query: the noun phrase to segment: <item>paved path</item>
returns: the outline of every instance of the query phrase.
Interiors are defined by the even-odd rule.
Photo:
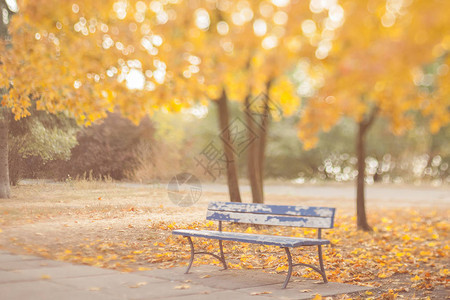
[[[387,185],[379,184],[373,185],[366,185],[366,199],[369,205],[380,201],[387,203],[391,202],[395,207],[411,206],[411,205],[423,207],[450,207],[450,188],[447,186],[436,187],[405,185],[395,185],[391,184]],[[263,187],[266,195],[288,195],[302,197],[313,200],[349,200],[353,202],[356,196],[356,189],[354,185],[348,183],[338,184],[333,184],[316,185],[276,184],[267,184]],[[228,193],[227,185],[222,184],[216,184],[206,183],[202,185],[203,191]],[[250,186],[241,183],[240,188],[241,192],[250,192]]]
[[[184,274],[184,268],[161,269],[131,273],[122,273],[117,271],[50,260],[33,256],[16,255],[0,250],[0,299],[5,300],[23,300],[30,299],[37,300],[41,299],[50,300],[70,299],[97,300],[107,299],[111,300],[128,299],[187,299],[191,300],[214,299],[240,299],[310,299],[316,294],[327,296],[363,291],[371,288],[339,283],[318,284],[311,280],[293,278],[287,289],[280,289],[285,276],[265,273],[260,270],[228,270],[222,271],[216,266],[204,266],[194,267],[191,274]]]
[[[378,184],[370,185],[366,184],[366,202],[369,207],[412,207],[429,207],[450,208],[450,187],[446,185],[435,187],[425,185],[421,186],[402,184],[397,185],[393,184]],[[264,192],[270,199],[270,195],[280,195],[295,196],[307,200],[316,201],[322,201],[329,203],[333,201],[338,202],[347,202],[353,204],[356,196],[356,189],[354,184],[348,183],[300,184],[288,183],[264,184]],[[202,191],[207,192],[224,193],[228,193],[228,188],[226,184],[220,183],[210,183],[206,182],[202,184]],[[118,185],[133,188],[139,187],[158,188],[166,188],[168,184],[164,183],[151,185],[136,183],[119,182]],[[244,183],[240,183],[240,189],[241,193],[251,193],[250,185]]]

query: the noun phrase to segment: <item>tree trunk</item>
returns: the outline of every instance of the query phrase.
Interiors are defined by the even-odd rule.
[[[223,140],[223,146],[226,163],[227,181],[229,192],[230,202],[242,202],[240,194],[237,172],[236,162],[235,157],[233,150],[229,145],[232,145],[231,138],[231,134],[228,126],[229,124],[229,115],[226,91],[223,89],[221,97],[215,101],[218,106],[219,124],[220,130],[222,134],[222,138],[228,139],[227,141]]]
[[[264,202],[264,174],[265,154],[265,150],[267,142],[267,138],[270,120],[270,113],[271,115],[269,104],[269,95],[271,84],[272,86],[273,79],[269,79],[266,83],[266,94],[264,98],[264,109],[262,117],[259,138],[259,144],[258,161],[260,174],[259,178],[260,180],[261,194]]]
[[[245,108],[246,122],[249,129],[249,139],[254,132],[258,135],[255,141],[249,145],[248,152],[248,176],[252,192],[252,203],[264,203],[264,173],[265,151],[268,130],[270,119],[270,114],[269,99],[267,95],[263,98],[263,112],[259,114],[260,118],[260,123],[251,115],[255,115],[252,111],[250,102],[251,94],[251,90],[250,88],[245,100]],[[266,82],[266,92],[269,92],[272,81],[272,79]]]
[[[367,219],[365,205],[365,160],[366,156],[365,149],[365,141],[368,130],[373,123],[378,112],[378,108],[376,106],[372,111],[367,119],[365,119],[358,123],[358,127],[356,147],[357,159],[357,167],[358,171],[357,180],[356,208],[357,218],[357,229],[365,231],[372,231],[372,229],[369,225]]]
[[[6,110],[8,108],[3,108],[0,103],[0,199],[10,198],[10,181],[9,177],[8,156],[8,114]],[[3,41],[8,40],[8,30],[7,23],[0,19],[0,37]],[[12,13],[9,9],[4,0],[0,0],[0,10],[2,10],[4,17],[6,12],[8,19]],[[4,90],[0,90],[0,98],[1,100],[4,93]]]
[[[0,108],[0,199],[10,198],[10,182],[9,178],[8,157],[8,123],[7,114],[4,108]]]
[[[363,122],[358,123],[357,144],[356,149],[358,162],[357,163],[357,167],[358,171],[357,180],[356,210],[357,216],[357,228],[361,230],[367,231],[371,231],[371,228],[368,224],[366,215],[365,204],[365,141],[366,129]]]
[[[259,138],[258,138],[250,144],[247,151],[248,155],[247,163],[248,171],[248,176],[250,183],[252,194],[252,203],[263,203],[264,201],[262,191],[262,179],[260,178],[261,174],[259,160],[259,142],[258,144]],[[248,134],[250,139],[252,137],[252,132],[256,132],[255,120],[251,117],[250,99],[251,95],[249,91],[249,93],[245,99],[245,110],[246,122],[249,129]]]

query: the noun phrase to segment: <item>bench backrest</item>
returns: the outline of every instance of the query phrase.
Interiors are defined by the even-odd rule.
[[[211,220],[264,225],[275,225],[299,227],[312,228],[332,228],[334,225],[335,208],[323,207],[317,207],[282,205],[271,205],[252,203],[224,202],[211,202],[208,207],[206,220]]]

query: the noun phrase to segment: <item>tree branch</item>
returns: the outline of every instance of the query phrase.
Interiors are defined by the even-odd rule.
[[[376,115],[377,117],[379,111],[379,107],[377,106],[375,106],[370,113],[370,115],[361,122],[361,124],[363,128],[363,130],[365,130],[371,126],[376,118]]]

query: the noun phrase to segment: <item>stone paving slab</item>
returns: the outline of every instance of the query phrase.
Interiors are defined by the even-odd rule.
[[[9,271],[18,274],[22,274],[33,279],[38,280],[44,278],[61,278],[82,277],[86,277],[98,275],[114,274],[119,272],[111,270],[98,268],[89,266],[67,264],[67,263],[60,266],[50,267],[36,267],[34,268]]]
[[[12,271],[4,271],[0,270],[0,284],[16,282],[25,281],[33,281],[39,279],[34,275],[29,275],[25,273],[19,273]]]
[[[280,299],[310,299],[317,294],[324,296],[330,296],[365,291],[373,288],[370,287],[331,282],[325,284],[320,281],[296,277],[292,277],[286,289],[282,289],[282,284],[285,279],[285,275],[266,273],[261,270],[224,270],[215,266],[196,266],[191,269],[190,274],[184,274],[185,268],[178,268],[154,270],[140,272],[136,272],[148,276],[155,276],[159,278],[172,278],[172,280],[185,281],[187,280],[193,283],[236,292],[237,298],[251,296],[253,300],[256,295]]]
[[[166,300],[212,300],[210,299],[219,300],[232,300],[230,299],[239,300],[271,300],[275,298],[266,297],[269,295],[252,295],[244,293],[233,291],[221,291],[210,294],[201,294],[191,295],[180,297],[175,297],[163,298]]]
[[[60,284],[69,286],[86,291],[99,291],[103,293],[115,295],[123,299],[147,299],[160,297],[165,298],[175,296],[195,294],[211,293],[218,290],[211,287],[202,285],[178,282],[165,280],[147,276],[143,276],[127,273],[120,273],[101,276],[59,279],[52,280]]]
[[[203,285],[165,281],[157,282],[153,282],[149,281],[149,277],[143,277],[130,274],[123,274],[122,278],[117,274],[114,275],[88,278],[83,278],[55,280],[56,283],[76,288],[78,290],[87,291],[96,294],[112,295],[120,299],[164,299],[170,297],[176,297],[193,295],[196,296],[204,294],[212,294],[220,290],[209,287]]]
[[[203,265],[199,266],[193,266],[191,269],[189,274],[184,274],[186,267],[173,268],[167,269],[154,269],[147,271],[140,271],[135,273],[143,276],[147,276],[160,278],[169,280],[173,280],[182,281],[188,279],[192,279],[192,277],[199,278],[203,276],[208,275],[214,272],[215,276],[219,276],[225,274],[223,268],[213,265]],[[176,270],[180,270],[176,272],[172,272],[168,270]]]
[[[30,260],[32,259],[28,260],[24,260],[4,261],[0,262],[0,270],[12,271],[17,270],[32,269],[38,267],[57,267],[64,266],[63,262],[44,259],[38,259]]]
[[[290,282],[286,289],[282,289],[280,285],[268,285],[260,287],[243,288],[236,291],[247,294],[255,293],[268,292],[267,296],[285,299],[312,299],[316,294],[320,294],[322,297],[365,291],[371,289],[371,288],[346,284],[330,282],[326,284],[315,284],[313,279],[300,282]]]
[[[16,255],[8,253],[2,252],[4,253],[0,253],[0,263],[7,262],[19,261],[32,260],[43,260],[43,258],[38,257],[34,256],[22,255]]]
[[[85,300],[90,299],[94,300],[97,299],[101,300],[106,299],[117,300],[121,299],[110,295],[97,294],[80,291],[76,289],[71,289],[49,281],[42,281],[33,281],[9,283],[5,284],[0,284],[0,294],[2,300],[24,300],[28,299],[39,300],[72,300],[82,299]]]
[[[117,271],[48,260],[37,257],[10,254],[4,251],[0,251],[0,300],[46,299],[45,300],[62,299],[69,300],[73,299],[94,300],[163,299],[181,300],[232,299],[236,300],[257,299],[309,299],[318,293],[324,296],[328,296],[368,290],[372,288],[338,283],[314,284],[314,280],[298,278],[292,278],[287,290],[281,288],[285,275],[265,273],[261,270],[223,270],[216,266],[194,266],[190,274],[184,274],[185,267],[162,269],[130,273],[122,273]]]
[[[247,270],[224,270],[221,268],[214,266],[201,266],[192,268],[189,274],[184,274],[185,268],[162,269],[138,272],[138,274],[150,276],[169,280],[182,281],[189,281],[193,283],[209,286],[216,288],[232,290],[249,287],[250,286],[254,287],[275,284],[281,285],[284,282],[285,278],[281,276],[272,276],[259,270],[250,270],[251,272]]]
[[[165,280],[144,276],[135,275],[131,273],[112,273],[114,274],[109,274],[97,276],[82,277],[70,278],[56,278],[52,279],[53,282],[69,286],[83,290],[105,290],[119,289],[126,288],[127,290],[131,288],[135,288],[137,289],[142,286],[149,284],[157,283],[163,283],[168,282]]]

